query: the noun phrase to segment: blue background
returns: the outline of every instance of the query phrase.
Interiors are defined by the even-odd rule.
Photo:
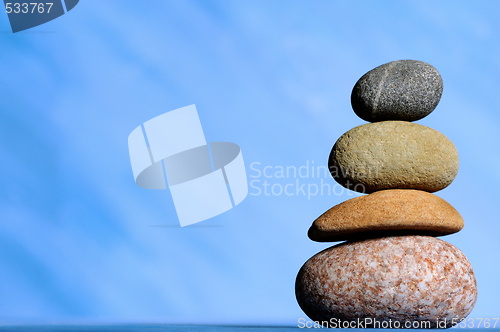
[[[233,1],[111,1],[84,0],[65,16],[25,32],[12,34],[6,14],[0,14],[0,324],[148,322],[227,324],[296,324],[304,315],[295,301],[294,290],[295,275],[306,260],[330,244],[310,242],[306,233],[313,220],[327,209],[354,196],[346,191],[338,195],[255,195],[257,190],[251,187],[249,196],[235,209],[192,227],[180,228],[169,191],[144,190],[134,185],[126,139],[134,128],[157,115],[195,103],[208,141],[231,141],[241,146],[249,179],[281,185],[296,183],[336,185],[332,178],[258,178],[253,168],[284,166],[325,165],[332,145],[345,131],[364,123],[350,108],[350,92],[356,81],[368,70],[392,60],[413,59],[428,62],[439,70],[445,83],[442,99],[435,111],[418,123],[440,130],[455,143],[460,155],[460,170],[453,184],[436,194],[457,208],[466,221],[462,232],[442,238],[460,248],[473,264],[480,295],[471,317],[492,318],[500,317],[498,190],[500,183],[498,144],[500,140],[500,26],[498,1]]]

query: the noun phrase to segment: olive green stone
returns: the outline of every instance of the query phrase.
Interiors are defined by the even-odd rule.
[[[405,121],[384,121],[359,126],[350,130],[340,137],[333,147],[329,159],[329,169],[335,180],[344,187],[358,192],[367,193],[388,189],[416,189],[431,192],[435,192],[445,188],[453,181],[458,171],[459,165],[458,153],[453,143],[443,134],[429,127]]]

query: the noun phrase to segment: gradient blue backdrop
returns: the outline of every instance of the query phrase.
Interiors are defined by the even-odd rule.
[[[0,16],[0,324],[36,323],[133,322],[251,324],[295,324],[304,315],[294,300],[294,282],[297,271],[308,258],[330,245],[309,241],[306,233],[312,221],[330,207],[354,196],[346,191],[340,195],[256,195],[255,188],[239,206],[196,227],[180,228],[169,191],[143,190],[134,184],[127,148],[127,136],[136,126],[162,113],[196,103],[207,140],[235,142],[241,146],[249,180],[266,180],[249,167],[282,166],[325,165],[332,145],[346,131],[365,122],[356,116],[350,106],[350,90],[367,70],[396,59],[424,60],[439,69],[445,83],[442,101],[432,114],[418,122],[443,132],[455,143],[460,155],[460,170],[453,184],[436,194],[453,204],[466,220],[462,232],[443,238],[460,248],[473,264],[480,295],[471,317],[492,318],[500,317],[498,190],[500,186],[499,158],[500,126],[500,3],[496,1],[267,1],[117,1],[82,0],[71,12],[51,22],[25,32],[12,35],[6,13]],[[266,179],[270,183],[336,184],[330,177]]]

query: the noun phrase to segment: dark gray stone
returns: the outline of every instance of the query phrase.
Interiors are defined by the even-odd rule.
[[[412,60],[399,60],[382,65],[363,75],[354,86],[351,97],[351,103],[354,111],[361,119],[371,122],[390,120],[415,121],[423,118],[432,112],[439,103],[443,89],[442,79],[438,71],[432,66],[424,62]]]

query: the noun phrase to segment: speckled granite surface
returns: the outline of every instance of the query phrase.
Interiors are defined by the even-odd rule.
[[[424,320],[434,322],[447,319],[450,325],[453,318],[462,318],[468,315],[476,302],[477,290],[475,278],[470,264],[465,256],[460,250],[449,243],[430,236],[396,236],[353,242],[343,243],[320,252],[307,261],[299,272],[296,281],[296,294],[298,302],[305,313],[314,321],[328,320],[333,317],[348,320],[369,317],[381,320],[415,321]]]

